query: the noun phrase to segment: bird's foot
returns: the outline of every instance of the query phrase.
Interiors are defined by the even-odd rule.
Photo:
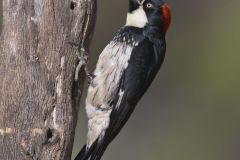
[[[79,46],[78,44],[71,42],[68,43],[73,47],[77,49],[77,52],[76,53],[79,60],[79,62],[76,68],[75,73],[75,81],[78,81],[80,69],[81,70],[83,66],[84,68],[84,70],[86,75],[88,79],[88,83],[91,84],[92,80],[94,77],[94,75],[90,73],[89,69],[88,68],[88,55],[89,55],[88,53],[83,46]]]
[[[88,81],[88,85],[92,84],[92,82],[95,76],[91,73],[89,72],[88,67],[85,67],[84,69],[87,76]]]

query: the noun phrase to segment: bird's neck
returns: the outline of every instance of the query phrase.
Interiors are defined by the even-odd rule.
[[[143,34],[147,37],[157,39],[165,39],[165,33],[160,27],[149,25],[147,25],[147,26],[143,28]]]

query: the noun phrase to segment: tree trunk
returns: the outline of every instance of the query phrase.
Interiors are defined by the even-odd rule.
[[[77,116],[85,74],[81,69],[78,81],[74,81],[75,70],[78,63],[78,59],[76,53],[76,49],[68,43],[73,42],[83,46],[87,52],[91,39],[95,22],[96,4],[96,0],[3,0],[3,24],[0,42],[0,142],[0,160],[21,160],[25,159],[44,160],[70,160],[73,143],[74,132],[77,120]]]

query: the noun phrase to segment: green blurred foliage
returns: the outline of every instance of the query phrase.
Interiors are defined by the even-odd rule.
[[[107,150],[103,158],[105,160],[121,160],[125,159],[140,160],[240,160],[240,127],[239,123],[240,119],[240,61],[240,23],[239,19],[240,11],[240,0],[203,0],[199,1],[195,0],[182,0],[180,1],[168,0],[172,14],[172,22],[171,27],[167,35],[167,55],[164,64],[159,73],[156,79],[137,107],[134,113],[127,124],[118,136],[111,144]],[[91,48],[91,66],[93,71],[98,56],[120,26],[124,25],[128,6],[128,1],[102,0],[98,2],[98,18],[92,45]],[[77,126],[73,154],[75,156],[85,141],[87,128],[87,123],[84,108],[84,101],[81,109],[80,109],[79,122]]]

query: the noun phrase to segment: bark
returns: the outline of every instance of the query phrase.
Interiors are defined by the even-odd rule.
[[[69,42],[80,44],[88,51],[92,35],[95,22],[96,4],[96,0],[3,0],[3,24],[0,42],[0,145],[0,160],[16,160],[29,159],[48,160],[52,159],[57,160],[70,160],[72,150],[74,133],[77,120],[77,116],[84,79],[85,75],[82,69],[79,75],[79,80],[75,83],[74,78],[75,71],[78,61],[76,53],[76,48],[72,47]]]

